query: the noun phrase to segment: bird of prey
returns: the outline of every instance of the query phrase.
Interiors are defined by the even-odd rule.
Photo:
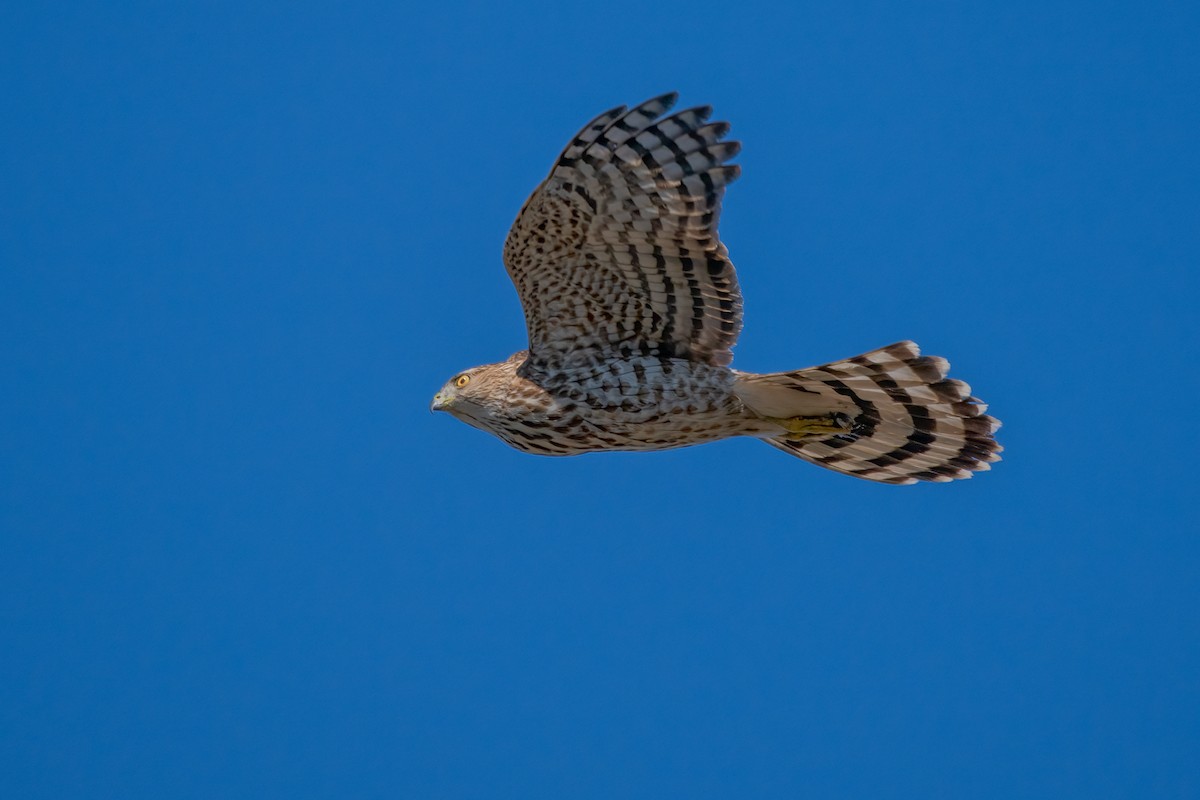
[[[993,437],[1000,424],[964,382],[948,378],[946,359],[921,355],[915,342],[905,341],[841,361],[789,372],[758,374],[731,369],[732,351],[742,325],[742,300],[734,268],[718,235],[718,216],[725,187],[739,175],[739,167],[728,163],[740,150],[739,142],[724,140],[730,124],[708,121],[712,109],[705,105],[665,116],[678,96],[672,92],[628,109],[621,105],[594,118],[569,142],[547,177],[526,201],[507,237],[503,257],[524,309],[530,346],[505,360],[459,372],[436,393],[432,405],[524,452],[548,455],[677,448],[737,436],[755,437],[783,451],[840,473],[883,483],[947,482],[989,469],[1002,449]]]

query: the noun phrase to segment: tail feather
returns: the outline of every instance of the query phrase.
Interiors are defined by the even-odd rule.
[[[768,444],[821,466],[856,477],[892,484],[910,484],[919,481],[945,482],[972,477],[974,472],[989,470],[1003,449],[993,437],[1001,422],[985,414],[987,407],[964,381],[947,378],[949,364],[944,358],[923,356],[914,342],[902,342],[849,359],[798,371],[765,375],[739,374],[735,390],[748,408],[761,416],[781,418],[843,414],[851,421],[845,432],[838,434],[818,434],[791,441],[784,435],[764,438]]]

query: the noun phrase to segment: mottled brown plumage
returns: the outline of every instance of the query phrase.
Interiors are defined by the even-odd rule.
[[[735,272],[716,230],[724,187],[738,176],[738,166],[727,164],[741,146],[724,140],[728,123],[706,123],[712,109],[703,106],[663,117],[676,98],[670,93],[628,111],[621,106],[595,118],[570,141],[549,175],[527,200],[506,240],[504,259],[525,311],[530,347],[499,363],[475,367],[450,379],[432,404],[528,453],[566,455],[605,450],[660,450],[742,435],[757,437],[782,450],[843,473],[887,483],[962,479],[1000,459],[993,435],[999,424],[963,382],[948,379],[945,359],[921,356],[915,344],[904,342],[840,362],[793,372],[757,375],[728,368],[742,322],[742,303]]]

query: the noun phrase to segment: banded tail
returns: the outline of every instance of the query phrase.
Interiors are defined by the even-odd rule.
[[[738,373],[734,391],[750,410],[765,418],[828,417],[845,426],[844,432],[834,434],[782,435],[764,438],[768,444],[821,466],[856,477],[892,484],[910,484],[920,481],[944,482],[972,477],[973,472],[988,470],[1002,449],[993,437],[1001,422],[985,414],[987,406],[973,395],[965,382],[946,378],[950,363],[941,357],[921,356],[917,344],[907,340],[845,360],[793,372],[766,374]]]

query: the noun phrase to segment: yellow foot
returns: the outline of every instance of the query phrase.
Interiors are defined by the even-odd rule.
[[[801,416],[786,418],[765,417],[765,419],[784,428],[789,433],[784,438],[788,440],[797,441],[815,435],[821,435],[842,434],[850,431],[852,424],[851,420],[846,414],[836,413],[831,415],[819,416]]]

